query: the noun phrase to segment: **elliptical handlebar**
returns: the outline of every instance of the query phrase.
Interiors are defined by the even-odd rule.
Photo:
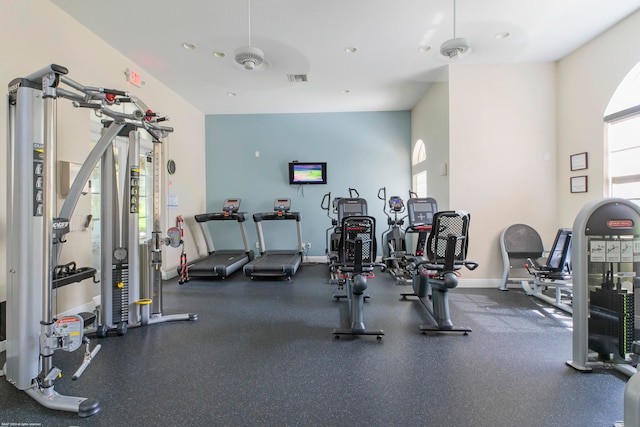
[[[389,214],[386,210],[386,198],[387,200],[386,191],[386,187],[381,187],[378,192],[377,197],[381,200],[383,201],[383,212],[387,217],[390,221],[391,220],[391,216]]]
[[[327,212],[327,216],[331,217],[330,216],[331,194],[331,192],[325,193],[321,201],[321,209],[326,210]]]
[[[381,200],[385,201],[386,199],[386,187],[381,187],[378,192],[377,197]],[[381,195],[382,192],[382,197]]]

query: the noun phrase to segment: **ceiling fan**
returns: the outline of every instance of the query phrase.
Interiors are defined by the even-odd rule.
[[[250,0],[248,0],[247,16],[248,36],[248,45],[238,47],[234,52],[234,61],[245,69],[243,70],[252,71],[260,69],[264,63],[264,52],[260,49],[251,45],[251,7]]]
[[[453,38],[446,41],[441,44],[440,51],[441,55],[442,55],[450,60],[456,60],[463,56],[470,54],[471,50],[471,46],[466,38],[462,38],[456,37],[456,0],[453,0]]]

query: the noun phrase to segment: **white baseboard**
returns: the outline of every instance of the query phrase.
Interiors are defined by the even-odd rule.
[[[468,279],[460,278],[458,284],[458,288],[498,288],[501,283],[501,279]]]
[[[174,278],[178,276],[177,269],[175,268],[173,268],[166,271],[162,271],[162,280],[168,280]]]
[[[63,312],[57,313],[56,317],[58,318],[67,315],[72,315],[77,314],[83,312],[93,312],[96,308],[97,304],[99,304],[99,296],[96,303],[96,297],[91,301]]]

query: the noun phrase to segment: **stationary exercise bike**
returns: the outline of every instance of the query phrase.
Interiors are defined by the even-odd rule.
[[[367,288],[367,279],[373,277],[374,267],[379,267],[384,271],[386,266],[382,263],[376,263],[375,218],[367,216],[350,216],[343,219],[341,230],[341,239],[339,243],[339,260],[331,265],[344,280],[346,291],[344,295],[333,295],[338,300],[343,297],[347,297],[349,304],[349,316],[350,326],[346,328],[337,328],[333,330],[334,337],[338,338],[342,335],[375,335],[379,341],[384,333],[382,329],[367,329],[364,323],[363,309],[365,296],[364,292]]]
[[[440,211],[433,216],[433,228],[427,240],[426,247],[426,257],[416,257],[416,262],[414,266],[413,292],[401,294],[403,298],[410,296],[416,296],[434,318],[437,325],[420,325],[421,332],[463,332],[465,336],[472,330],[465,326],[455,326],[450,318],[448,295],[450,289],[457,287],[459,271],[463,266],[472,271],[479,266],[477,262],[466,260],[470,214],[463,211]]]
[[[342,222],[344,218],[351,216],[367,216],[367,203],[365,199],[359,197],[357,190],[353,188],[349,188],[349,198],[337,197],[331,201],[331,192],[325,194],[321,202],[321,208],[327,211],[327,215],[331,221],[331,226],[326,231],[326,251],[327,261],[329,265],[330,273],[329,284],[343,285],[344,281],[337,273],[336,268],[332,266],[339,260],[339,246],[342,235]]]

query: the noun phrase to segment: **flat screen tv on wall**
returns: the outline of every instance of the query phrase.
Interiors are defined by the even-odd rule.
[[[289,181],[290,185],[309,184],[327,184],[327,166],[326,162],[290,162],[288,166],[289,168]]]

